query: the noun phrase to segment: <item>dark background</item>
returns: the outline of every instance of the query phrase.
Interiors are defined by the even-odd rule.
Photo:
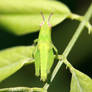
[[[75,45],[70,53],[68,57],[68,59],[73,66],[79,70],[90,76],[92,78],[92,43],[92,34],[90,35],[88,35],[88,32],[86,28],[85,28],[83,32],[77,41]],[[1,83],[0,84],[0,88],[9,87],[17,87],[21,86],[34,87],[36,86],[41,87],[45,84],[41,82],[40,83],[40,79],[36,77],[35,78],[34,71],[34,65],[32,64],[30,65],[24,66],[24,67],[8,78]],[[70,39],[73,35],[75,31],[79,24],[79,22],[74,20],[67,19],[60,24],[53,28],[52,35],[52,39],[54,44],[57,48],[58,50],[61,55],[67,45]],[[2,29],[0,29],[0,50],[3,49],[10,47],[17,46],[26,45],[30,45],[34,42],[32,41],[38,37],[38,32],[22,36],[17,36],[10,33],[8,33]],[[59,71],[53,82],[50,87],[48,92],[69,92],[70,85],[71,75],[68,69],[63,65],[61,69]],[[84,15],[92,1],[92,0],[58,0],[61,1],[67,5],[73,13],[77,13],[81,15]],[[91,23],[92,25],[92,20]],[[55,67],[55,64],[54,65]]]

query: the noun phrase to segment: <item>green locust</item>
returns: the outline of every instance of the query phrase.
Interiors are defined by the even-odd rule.
[[[54,61],[54,56],[55,58],[54,53],[53,51],[54,49],[57,54],[57,50],[52,43],[51,36],[51,24],[49,22],[52,15],[52,12],[46,21],[45,18],[42,13],[41,13],[43,20],[42,24],[39,26],[41,26],[39,36],[37,40],[34,42],[37,42],[36,48],[34,53],[35,65],[35,75],[37,76],[41,76],[41,80],[44,81],[47,79],[47,74],[49,73]]]

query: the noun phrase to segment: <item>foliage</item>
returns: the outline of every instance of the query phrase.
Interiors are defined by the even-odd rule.
[[[89,29],[88,30],[90,34],[92,30],[92,27],[89,21],[92,15],[92,4],[90,7],[85,15],[86,16],[80,16],[71,12],[67,6],[62,3],[56,1],[50,0],[52,1],[44,0],[13,0],[0,0],[0,26],[7,28],[9,32],[11,32],[17,35],[26,35],[24,34],[35,32],[39,30],[40,29],[40,25],[42,22],[43,21],[40,13],[43,12],[44,15],[47,20],[51,12],[54,15],[51,17],[50,24],[52,24],[52,26],[54,26],[58,24],[67,18],[75,19],[79,21],[81,21],[80,25],[73,36],[73,37],[67,46],[63,54],[62,55],[58,55],[57,58],[59,60],[58,63],[53,71],[52,75],[51,76],[50,82],[52,82],[55,76],[63,63],[68,67],[72,75],[71,83],[71,87],[70,92],[92,92],[92,79],[90,78],[85,74],[76,69],[71,65],[67,59],[67,57],[75,43],[82,32],[82,31],[85,26]],[[4,80],[5,79],[17,71],[26,64],[34,63],[35,61],[33,56],[36,46],[22,46],[18,47],[19,46],[15,47],[0,51],[0,81]],[[1,92],[16,92],[14,91],[25,92],[36,91],[45,92],[47,91],[50,85],[51,84],[46,83],[43,88],[36,88],[38,87],[32,88],[23,87],[15,88],[8,88],[0,89]],[[48,64],[47,65],[48,67]]]

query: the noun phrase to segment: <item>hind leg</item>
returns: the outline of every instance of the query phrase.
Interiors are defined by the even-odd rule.
[[[37,47],[34,55],[35,61],[35,75],[38,76],[40,75],[40,53]]]

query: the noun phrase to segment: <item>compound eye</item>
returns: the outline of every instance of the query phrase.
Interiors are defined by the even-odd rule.
[[[52,25],[49,23],[48,24],[48,25],[51,29]]]
[[[44,23],[43,21],[40,25],[40,28]]]

